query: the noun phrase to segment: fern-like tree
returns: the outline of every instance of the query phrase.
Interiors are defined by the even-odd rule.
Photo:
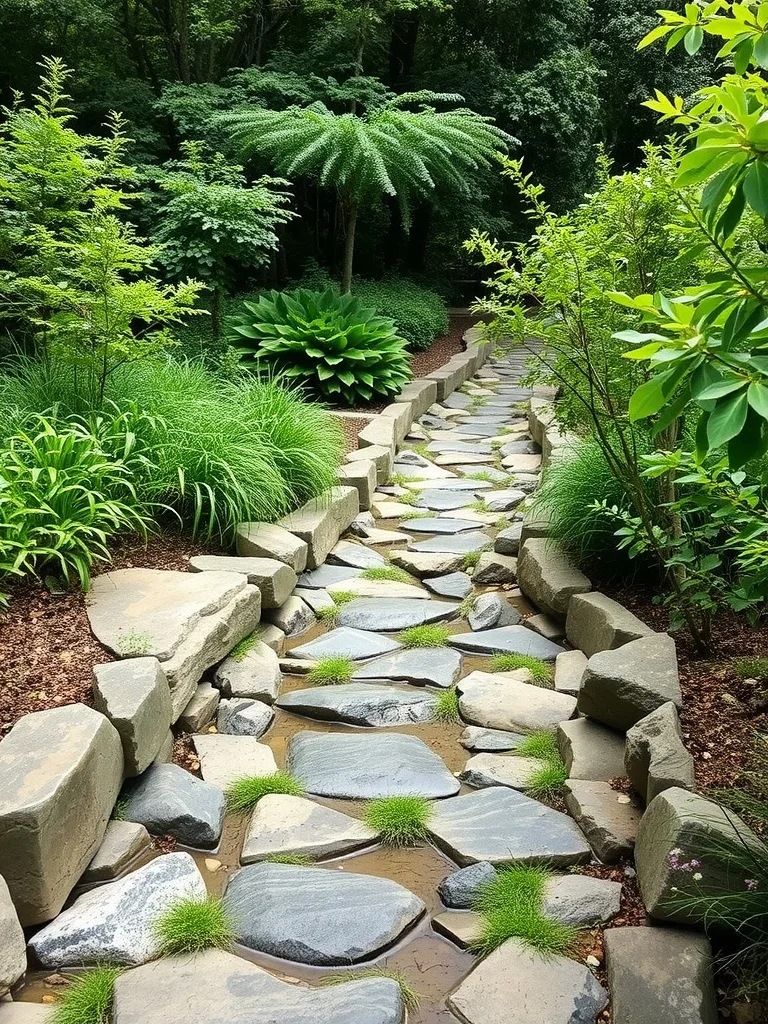
[[[396,197],[406,229],[410,223],[410,211],[413,201],[428,196],[439,186],[449,186],[460,194],[468,192],[467,177],[479,168],[488,166],[515,140],[484,117],[463,106],[439,112],[432,103],[463,103],[461,95],[421,92],[387,97],[366,112],[336,114],[321,103],[278,111],[256,108],[238,110],[220,117],[244,155],[262,154],[271,161],[277,172],[286,176],[307,175],[315,178],[321,187],[336,187],[341,195],[344,214],[345,239],[341,290],[350,291],[357,219],[361,203],[376,203],[385,195]]]

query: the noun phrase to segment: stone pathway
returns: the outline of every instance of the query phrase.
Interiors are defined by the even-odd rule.
[[[383,977],[354,980],[353,964],[400,970],[423,999],[406,1014],[414,1024],[594,1024],[609,999],[605,987],[582,957],[545,960],[514,938],[480,961],[466,950],[480,932],[473,897],[504,865],[546,865],[560,872],[548,880],[542,910],[549,918],[584,928],[608,920],[620,910],[621,883],[577,874],[596,855],[609,862],[632,852],[640,811],[608,781],[624,774],[624,729],[633,726],[631,780],[642,794],[693,781],[674,710],[680,699],[672,645],[590,588],[587,578],[534,543],[521,561],[536,608],[517,587],[519,549],[538,537],[537,525],[525,519],[525,497],[537,486],[546,436],[529,432],[529,408],[539,400],[518,383],[525,369],[520,355],[492,360],[441,403],[425,406],[394,454],[383,444],[381,423],[346,468],[350,486],[336,488],[328,506],[307,506],[279,524],[243,524],[238,531],[238,557],[195,557],[188,574],[127,569],[97,578],[89,610],[93,630],[106,646],[125,659],[96,672],[103,711],[116,726],[119,742],[92,720],[79,721],[82,762],[108,763],[121,742],[128,778],[120,795],[121,822],[112,821],[101,849],[82,838],[50,891],[29,890],[26,924],[43,924],[30,943],[42,966],[56,968],[111,961],[133,966],[117,982],[112,1024],[139,1024],[155,1002],[173,1022],[404,1024],[406,1012],[397,983]],[[246,958],[218,951],[158,962],[151,918],[180,894],[206,891],[223,897]],[[398,850],[380,847],[377,832],[362,821],[367,799],[412,794],[433,800],[426,846]],[[570,776],[564,803],[555,808],[525,792],[541,760],[514,753],[531,731],[555,736]],[[307,795],[266,795],[246,817],[226,814],[223,791],[232,779],[289,770]],[[103,772],[83,813],[83,836],[103,828],[120,780]],[[491,658],[506,654],[532,655],[556,668],[550,687],[538,685],[527,668],[492,673]],[[169,727],[175,722],[191,733],[202,778],[169,763]],[[326,658],[350,659],[350,679],[318,687],[307,674]],[[165,855],[119,878],[149,856],[147,833],[170,836],[193,852]],[[418,625],[446,631],[440,647],[410,647],[403,631]],[[95,885],[59,915],[68,893],[95,853],[89,875]],[[461,721],[442,721],[439,701],[454,687]],[[319,977],[344,970],[350,980],[330,987],[317,986]],[[54,753],[62,754],[62,731],[50,720]],[[300,864],[268,862],[274,857],[305,858]],[[631,947],[613,945],[615,962]],[[357,495],[371,508],[358,514]]]

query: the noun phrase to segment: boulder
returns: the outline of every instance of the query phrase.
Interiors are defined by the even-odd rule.
[[[520,541],[521,546],[528,538],[535,537],[547,537],[551,531],[550,516],[546,509],[539,507],[526,509],[523,520]]]
[[[123,751],[119,733],[102,714],[81,704],[73,704],[25,715],[15,725],[0,745],[0,873],[5,879],[22,926],[40,924],[56,916],[101,843],[123,778]]]
[[[345,457],[346,462],[353,465],[359,461],[373,461],[377,471],[377,482],[382,485],[388,480],[391,473],[393,460],[393,451],[390,446],[374,445],[370,445],[347,453]]]
[[[196,555],[189,560],[189,568],[191,572],[228,571],[243,574],[247,577],[249,583],[255,585],[260,590],[262,609],[269,609],[277,607],[285,601],[295,587],[297,579],[297,570],[283,560],[271,557]],[[240,524],[239,531],[249,527],[269,524]]]
[[[453,872],[442,880],[438,886],[438,893],[445,906],[456,909],[469,909],[473,907],[482,887],[495,879],[497,873],[495,867],[488,862],[478,862]]]
[[[151,656],[94,666],[93,672],[93,694],[95,708],[108,718],[119,733],[123,748],[125,775],[137,776],[152,763],[162,745],[171,723],[172,714],[171,699],[168,682],[159,661]]]
[[[459,704],[462,717],[469,723],[483,727],[515,732],[531,732],[539,730],[548,730],[554,732],[559,722],[569,718],[575,711],[575,698],[533,685],[527,681],[531,677],[526,669],[505,673],[474,672],[458,682]]]
[[[170,835],[186,846],[209,849],[216,846],[220,838],[225,810],[224,795],[220,788],[196,777],[175,764],[163,764],[153,766],[126,788],[123,819],[143,824],[152,835]]]
[[[631,855],[634,845],[641,813],[626,795],[611,788],[608,783],[579,780],[567,780],[564,796],[567,809],[583,831],[597,858],[604,863],[613,863],[622,857]]]
[[[437,399],[437,385],[435,381],[428,379],[411,380],[403,386],[398,396],[398,402],[410,402],[412,410],[412,416],[417,418],[423,415],[427,410]]]
[[[569,603],[566,621],[566,635],[572,645],[580,649],[589,657],[599,652],[614,649],[645,636],[651,635],[654,631],[619,603],[599,592],[593,592],[588,594],[575,593]]]
[[[359,512],[359,502],[357,489],[350,487],[340,486],[332,488],[318,498],[312,499],[298,510],[280,520],[279,525],[304,541],[308,547],[307,568],[312,569],[322,564],[342,533],[349,527]]]
[[[473,575],[473,582],[477,585],[516,583],[517,578],[517,558],[499,554],[494,551],[486,551],[481,554]]]
[[[463,730],[459,741],[466,749],[479,752],[487,751],[489,752],[508,751],[516,749],[525,739],[525,735],[520,733],[474,726],[469,726]]]
[[[8,992],[24,975],[27,967],[27,962],[24,933],[14,906],[5,880],[0,875],[0,998]]]
[[[561,620],[565,619],[572,596],[591,591],[591,584],[588,578],[574,566],[568,556],[548,538],[528,538],[520,549],[518,564],[518,581],[525,594],[545,613]]]
[[[604,935],[608,981],[612,997],[612,1019],[615,1024],[641,1024],[644,1020],[656,1024],[717,1024],[719,1018],[713,981],[713,965],[710,944],[704,936],[685,930],[636,926],[608,929]]]
[[[585,717],[559,723],[557,730],[558,748],[570,778],[591,781],[610,781],[624,776],[624,735],[604,727]]]
[[[622,886],[619,882],[577,874],[550,877],[545,884],[541,911],[543,916],[578,928],[589,927],[606,922],[618,914],[621,908],[621,898]]]
[[[279,690],[281,676],[278,655],[262,641],[258,641],[242,655],[238,653],[228,657],[218,666],[214,675],[214,683],[219,689],[224,697],[244,697],[260,700],[269,704],[273,703]]]
[[[537,613],[527,617],[524,621],[526,627],[533,630],[545,638],[558,643],[565,639],[564,627],[561,622],[544,613]]]
[[[190,732],[198,731],[210,723],[215,716],[220,699],[220,692],[207,682],[198,684],[194,694],[179,718],[178,723],[181,728]]]
[[[174,738],[173,732],[169,730],[164,739],[160,749],[153,762],[153,764],[167,763],[171,762],[173,758]]]
[[[81,884],[90,886],[112,880],[134,868],[151,854],[152,849],[151,840],[146,828],[140,824],[123,820],[112,819],[108,824],[102,844],[80,879]]]
[[[337,471],[337,477],[343,486],[351,487],[357,490],[359,507],[362,510],[370,509],[378,479],[377,463],[373,460],[358,460],[341,466]]]
[[[274,711],[269,705],[263,702],[246,698],[234,698],[227,700],[222,700],[219,705],[217,719],[217,726],[219,734],[248,736],[259,738],[267,731],[274,718]]]
[[[276,560],[286,565],[295,573],[301,573],[307,566],[308,546],[303,540],[279,525],[259,522],[239,523],[236,532],[236,547],[238,555],[242,557]],[[282,580],[291,578],[283,575],[274,577],[278,581],[280,596],[283,591]]]
[[[501,594],[494,592],[488,592],[477,595],[467,615],[467,621],[472,631],[481,631],[509,625],[519,624],[522,620],[522,616]]]
[[[279,607],[269,611],[266,616],[267,621],[277,627],[287,636],[296,636],[306,631],[314,625],[316,621],[315,615],[311,608],[298,596],[292,595],[285,600]]]
[[[627,731],[625,762],[626,772],[634,788],[647,803],[651,802],[658,794],[673,787],[695,791],[695,778],[693,757],[684,745],[677,710],[672,701],[661,705]]]
[[[655,918],[688,925],[703,923],[709,911],[706,904],[683,905],[687,897],[719,896],[744,889],[750,871],[743,862],[755,857],[763,863],[767,855],[765,846],[735,814],[702,797],[679,788],[669,788],[657,795],[648,806],[638,829],[635,851],[635,860],[641,893],[648,913]],[[739,853],[739,859],[735,861],[729,850]]]
[[[154,925],[159,917],[181,899],[203,900],[207,894],[205,883],[192,857],[186,853],[173,853],[159,857],[122,879],[105,884],[82,895],[54,921],[36,933],[29,944],[42,967],[55,969],[105,964],[136,965],[157,957],[160,947]]]
[[[277,765],[271,748],[250,735],[228,735],[215,733],[193,736],[193,743],[199,758],[201,773],[205,781],[224,790],[234,781],[247,777],[271,775],[277,771]]]
[[[494,544],[494,550],[500,554],[507,556],[517,556],[519,552],[522,529],[522,522],[515,522],[510,526],[500,531],[496,536]]]
[[[578,711],[615,729],[625,731],[665,703],[671,701],[679,707],[682,701],[679,682],[675,642],[666,634],[653,634],[627,643],[615,650],[606,650],[589,658],[578,697]]]
[[[340,856],[373,844],[377,839],[377,834],[358,819],[303,797],[279,794],[268,794],[259,801],[254,810],[246,834],[240,858],[241,864],[245,865],[277,856],[307,856],[317,859]]]
[[[583,675],[587,665],[587,657],[580,650],[570,650],[559,654],[555,660],[555,673],[554,682],[555,690],[577,697],[581,686]]]
[[[277,626],[271,623],[262,623],[259,627],[256,636],[260,642],[264,644],[276,653],[280,658],[283,654],[285,649],[286,633]]]

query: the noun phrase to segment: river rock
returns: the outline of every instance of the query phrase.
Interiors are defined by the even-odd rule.
[[[573,646],[580,649],[589,657],[601,651],[616,649],[627,643],[652,634],[653,630],[622,605],[601,593],[574,593],[569,603],[566,624],[566,635]]]
[[[251,949],[296,962],[318,966],[345,965],[370,959],[393,944],[425,911],[424,903],[405,888],[388,879],[314,867],[302,867],[276,863],[264,863],[243,868],[232,876],[226,889],[224,904],[233,921],[239,942]]]
[[[608,995],[588,969],[575,961],[558,955],[543,956],[518,939],[509,939],[475,967],[448,999],[448,1005],[460,1019],[468,1024],[592,1024],[608,1002]]]
[[[230,655],[218,667],[214,675],[214,682],[224,697],[236,697],[256,699],[269,704],[273,703],[278,693],[281,679],[278,654],[263,641],[258,640],[243,654]]]
[[[194,693],[178,720],[179,726],[186,731],[193,732],[199,731],[210,723],[215,716],[220,699],[220,692],[207,682],[198,684]]]
[[[461,569],[463,559],[461,554],[400,551],[393,553],[391,563],[400,567],[413,575],[422,578],[441,574],[452,573]]]
[[[102,844],[80,879],[84,886],[113,880],[150,855],[152,849],[150,835],[142,824],[122,820],[110,820]]]
[[[219,734],[249,736],[259,739],[267,730],[274,719],[274,711],[270,706],[260,701],[242,698],[235,698],[221,701],[218,709],[217,726]]]
[[[510,625],[471,633],[454,634],[449,639],[449,644],[471,654],[516,653],[530,655],[546,661],[553,661],[564,649],[521,625]]]
[[[587,665],[587,659],[583,652],[576,650],[562,652],[555,660],[555,671],[554,686],[557,691],[577,697],[581,686],[583,675]]]
[[[25,715],[15,724],[0,746],[0,868],[23,926],[42,923],[56,916],[101,843],[123,779],[123,751],[119,733],[103,715],[81,704],[73,704]]]
[[[658,1024],[717,1024],[719,1018],[713,981],[713,967],[711,947],[705,936],[684,930],[635,926],[610,929],[605,932],[605,946],[608,981],[612,996],[612,1020],[617,1024],[634,1024],[642,1019]]]
[[[374,631],[397,631],[418,625],[445,621],[455,617],[458,612],[459,604],[445,601],[378,598],[360,599],[349,602],[341,608],[338,618],[339,626]]]
[[[214,733],[195,735],[192,740],[200,761],[200,768],[203,780],[224,790],[235,780],[248,777],[271,775],[277,771],[277,765],[271,748],[250,735],[230,735]]]
[[[575,712],[576,702],[574,698],[532,684],[526,681],[530,676],[526,669],[505,673],[473,672],[458,683],[459,705],[462,717],[469,723],[483,727],[514,732],[531,732],[541,730],[555,731],[559,722],[569,718]]]
[[[468,624],[473,631],[487,630],[505,626],[519,624],[522,620],[520,613],[502,596],[495,592],[489,592],[478,595],[473,602],[467,617]]]
[[[303,855],[316,859],[339,856],[375,843],[378,835],[358,819],[303,797],[279,794],[268,794],[261,799],[254,809],[244,842],[240,860],[241,864],[250,864],[278,855]]]
[[[626,752],[625,759],[626,771],[634,788],[648,804],[663,790],[674,787],[695,791],[695,778],[693,757],[684,745],[677,710],[671,701],[663,704],[629,729],[626,736]]]
[[[416,794],[432,798],[451,796],[459,790],[459,784],[440,759],[422,740],[410,735],[386,733],[360,736],[356,735],[304,732],[292,737],[289,743],[288,768],[310,792],[320,796],[359,799]]]
[[[518,580],[525,594],[544,612],[554,617],[564,620],[573,595],[591,591],[591,584],[588,578],[574,566],[566,554],[548,538],[528,538],[520,549],[518,569]]]
[[[236,546],[239,557],[259,557],[278,561],[285,564],[296,573],[302,572],[307,566],[308,545],[301,539],[277,524],[252,522],[239,524],[236,531]]]
[[[384,680],[403,681],[415,685],[448,688],[454,684],[459,677],[461,670],[461,654],[449,648],[436,648],[424,649],[414,648],[402,650],[392,654],[377,658],[358,667],[352,676],[353,680]]]
[[[465,598],[472,592],[473,586],[472,581],[468,574],[462,571],[436,577],[423,579],[424,585],[433,592],[441,596],[461,600]]]
[[[606,922],[618,914],[621,908],[622,883],[614,881],[577,874],[550,877],[545,884],[541,913],[546,917],[574,927],[583,928]]]
[[[500,554],[507,556],[517,556],[519,551],[522,528],[522,522],[517,522],[498,533],[495,539],[494,546],[494,550]]]
[[[392,652],[400,648],[400,643],[394,639],[382,636],[374,632],[344,627],[340,627],[332,630],[312,641],[292,649],[291,654],[293,658],[315,660],[327,657],[343,656],[355,661],[371,658]]]
[[[515,583],[517,578],[517,558],[498,554],[494,551],[487,551],[482,553],[475,569],[473,576],[474,583],[478,585],[499,584],[506,584]]]
[[[591,851],[577,825],[568,816],[514,790],[498,786],[484,789],[435,804],[427,828],[436,845],[462,866],[485,860],[493,864],[550,864],[554,866],[568,866],[590,861]]]
[[[390,978],[368,978],[327,986],[309,986],[295,980],[284,981],[239,956],[219,950],[207,951],[159,960],[122,974],[114,985],[113,1024],[147,1024],[147,1006],[161,1006],[164,1024],[278,1024],[378,1024],[402,1024],[405,1013],[398,983]]]
[[[393,580],[365,579],[361,578],[330,585],[327,592],[332,596],[339,593],[351,594],[359,598],[370,598],[394,600],[428,600],[430,596],[427,591],[415,584]]]
[[[20,923],[5,880],[0,875],[0,998],[12,988],[24,975],[27,967],[27,962],[24,933]]]
[[[591,656],[583,676],[578,698],[578,711],[613,728],[625,731],[666,702],[671,701],[679,707],[682,702],[679,682],[675,642],[666,634],[656,634],[631,641],[614,650],[608,650]]]
[[[171,835],[184,845],[199,848],[212,848],[217,845],[221,832],[225,808],[224,796],[220,788],[197,778],[175,764],[159,764],[150,768],[127,788],[124,812],[125,820],[142,823],[152,835]]]
[[[587,718],[579,718],[559,723],[557,730],[557,740],[560,753],[570,778],[593,781],[609,781],[615,778],[624,777],[624,735],[606,728]]]
[[[278,608],[289,596],[296,584],[297,578],[297,570],[283,560],[267,557],[247,557],[212,555],[197,555],[189,559],[189,570],[193,572],[228,571],[245,575],[249,583],[255,585],[260,591],[262,609]],[[243,523],[237,530],[243,529]]]
[[[435,717],[435,697],[428,693],[412,689],[406,690],[387,685],[355,682],[290,691],[277,701],[278,708],[306,717],[358,726],[377,727],[404,725],[432,721]]]
[[[437,512],[458,510],[475,504],[477,500],[475,493],[469,489],[463,490],[431,488],[420,492],[414,503],[415,508],[422,508]]]
[[[161,914],[182,899],[203,900],[207,895],[205,883],[191,856],[186,853],[173,853],[159,857],[120,880],[103,885],[82,895],[53,922],[36,933],[30,942],[30,947],[43,967],[57,969],[108,963],[134,965],[153,959],[159,953],[159,944],[154,925]]]
[[[612,789],[609,783],[578,780],[569,780],[565,785],[565,803],[569,812],[582,829],[597,858],[604,863],[613,863],[622,857],[631,855],[634,846],[641,814],[640,810],[622,793]]]
[[[317,568],[303,574],[299,578],[299,586],[308,589],[324,589],[333,584],[347,582],[362,575],[364,569],[342,564],[324,564]]]
[[[488,862],[479,862],[457,870],[441,881],[438,887],[438,893],[445,906],[456,909],[469,909],[473,907],[482,887],[495,879],[497,873],[495,867]]]
[[[461,744],[467,749],[479,752],[485,751],[490,752],[508,751],[516,749],[525,738],[524,734],[507,731],[474,726],[468,726],[462,733],[460,739]]]
[[[469,759],[459,777],[465,783],[477,788],[500,785],[524,791],[528,786],[533,775],[542,768],[544,763],[539,759],[531,757],[515,756],[504,753],[486,753],[477,753]]]
[[[344,540],[340,540],[328,555],[327,563],[363,569],[384,567],[388,564],[386,559],[380,554],[361,544]]]

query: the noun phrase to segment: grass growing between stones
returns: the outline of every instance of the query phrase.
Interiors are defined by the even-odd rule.
[[[305,796],[305,789],[299,781],[285,771],[278,771],[269,775],[246,777],[235,780],[227,787],[225,793],[228,810],[235,812],[244,812],[253,809],[261,798],[269,794],[278,794],[300,796]]]
[[[336,625],[341,608],[355,599],[355,595],[347,591],[340,591],[330,595],[335,605],[318,609],[315,613],[317,620],[331,628]]]
[[[354,671],[354,666],[352,660],[343,656],[329,656],[320,659],[307,675],[306,680],[310,685],[319,686],[342,684],[350,681]]]
[[[407,649],[420,648],[436,648],[448,646],[449,629],[443,624],[425,624],[407,628],[400,633],[398,637],[401,644]]]
[[[406,583],[414,583],[413,577],[404,570],[395,566],[381,566],[365,569],[361,576],[362,579],[375,580],[383,580]]]
[[[573,947],[577,933],[574,928],[546,918],[542,913],[545,886],[549,876],[547,870],[540,867],[513,866],[497,870],[496,877],[481,887],[473,909],[482,916],[481,936],[471,949],[481,955],[487,955],[511,938],[519,938],[541,953],[566,955]]]
[[[477,566],[481,557],[482,551],[474,551],[465,553],[462,559],[461,566],[464,572]]]
[[[272,863],[306,867],[313,866],[314,862],[309,856],[302,854],[272,854],[262,859],[261,863]]]
[[[461,603],[459,607],[459,616],[465,619],[469,616],[474,606],[478,596],[474,594],[469,594]]]
[[[383,844],[394,847],[413,846],[427,839],[427,825],[432,813],[432,804],[427,798],[415,795],[376,798],[367,804],[364,815],[364,821],[367,826],[378,833]]]
[[[551,686],[554,678],[553,670],[547,663],[530,655],[502,653],[491,656],[489,667],[490,672],[508,672],[526,668],[531,674],[536,684],[542,686]]]
[[[229,657],[235,662],[240,663],[244,661],[250,651],[253,650],[260,641],[260,630],[256,629],[237,644],[230,652]]]
[[[456,687],[452,686],[436,695],[434,702],[433,716],[435,720],[445,723],[459,723],[461,720],[459,708],[459,696]]]
[[[204,899],[181,899],[166,910],[155,923],[155,932],[159,941],[161,956],[167,956],[195,953],[214,948],[229,950],[236,935],[221,900],[210,896]]]
[[[114,985],[121,972],[120,968],[101,966],[74,977],[66,991],[61,1002],[53,1009],[49,1019],[50,1024],[110,1024]]]
[[[514,755],[530,757],[542,761],[541,768],[535,770],[529,778],[525,788],[526,793],[534,798],[549,799],[559,795],[568,776],[566,768],[560,755],[555,736],[551,731],[539,731],[526,736],[514,751]]]
[[[382,968],[373,967],[344,974],[332,975],[321,980],[320,985],[335,985],[372,978],[383,978],[394,980],[399,986],[403,1003],[406,1009],[411,1012],[415,1012],[420,1005],[421,997],[409,983],[404,973],[399,971]]]

